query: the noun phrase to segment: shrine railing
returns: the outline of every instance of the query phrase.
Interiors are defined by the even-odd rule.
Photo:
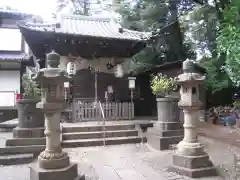
[[[98,107],[100,103],[88,102],[82,102],[81,100],[77,100],[73,103],[71,107],[69,107],[72,111],[73,121],[83,121],[98,120],[102,120],[104,117],[101,115],[104,114],[106,120],[129,120],[134,118],[134,103],[128,102],[101,102],[101,107]]]

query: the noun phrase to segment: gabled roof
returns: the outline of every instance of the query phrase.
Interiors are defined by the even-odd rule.
[[[21,29],[26,29],[34,31],[54,33],[60,34],[64,34],[78,36],[85,36],[105,38],[115,39],[130,40],[134,40],[141,41],[150,35],[150,33],[134,31],[123,28],[122,28],[120,24],[114,21],[110,18],[96,17],[88,16],[70,15],[72,16],[66,15],[61,15],[58,21],[54,19],[54,22],[47,22],[49,23],[43,22],[44,23],[23,22],[19,23],[20,30]]]

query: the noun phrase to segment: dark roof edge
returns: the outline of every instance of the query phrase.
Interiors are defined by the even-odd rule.
[[[157,65],[154,67],[159,68],[167,68],[171,66],[172,65],[176,65],[177,64],[181,65],[183,61],[184,60],[179,60],[177,61],[176,61],[164,63],[160,65]]]
[[[17,22],[17,26],[18,26],[22,34],[22,30],[27,30],[33,32],[41,33],[45,33],[46,35],[46,33],[56,35],[63,35],[77,37],[84,37],[95,38],[99,38],[112,40],[127,41],[131,41],[129,42],[133,41],[141,43],[145,43],[146,40],[144,39],[140,40],[132,39],[121,39],[115,38],[105,37],[97,36],[83,35],[79,35],[67,33],[59,32],[55,32],[43,31],[32,29],[26,26],[24,22],[23,21],[21,22]]]
[[[183,60],[177,60],[179,61],[169,62],[159,65],[156,65],[155,68],[170,68],[175,65],[179,65],[181,68]],[[195,65],[195,67],[194,67],[196,71],[202,74],[207,74],[207,70],[196,62]]]

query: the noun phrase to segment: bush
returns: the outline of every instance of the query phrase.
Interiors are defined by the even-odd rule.
[[[38,89],[38,84],[33,80],[32,79],[26,72],[24,75],[23,73],[22,80],[22,85],[24,90],[23,97],[23,98],[28,99],[40,99],[41,92],[39,88]]]
[[[163,75],[160,73],[152,77],[151,83],[151,87],[153,94],[157,97],[164,97],[169,96],[169,93],[173,91],[176,91],[178,86],[177,85],[172,78],[168,78],[168,77]]]

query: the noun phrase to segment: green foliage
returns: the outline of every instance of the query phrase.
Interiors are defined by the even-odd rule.
[[[22,80],[22,85],[24,89],[24,93],[23,95],[25,99],[40,99],[40,96],[41,92],[39,88],[38,87],[37,83],[31,79],[27,73],[25,73],[24,75],[23,73]]]
[[[238,0],[232,0],[231,3],[222,10],[223,18],[220,23],[219,32],[217,39],[218,47],[218,49],[220,53],[224,53],[226,54],[226,58],[225,67],[226,71],[236,86],[240,86],[240,28],[239,24],[240,20],[240,1]]]
[[[240,100],[237,100],[233,102],[233,106],[238,107],[240,107]]]
[[[215,57],[216,55],[216,43],[215,43],[217,32],[217,19],[216,12],[215,8],[207,4],[202,6],[199,5],[194,8],[191,12],[183,16],[181,16],[181,22],[182,28],[184,32],[184,41],[190,45],[192,49],[196,51],[196,50],[201,54],[208,55],[208,57]]]
[[[172,78],[168,78],[168,77],[163,75],[160,73],[152,77],[151,84],[151,86],[153,94],[157,96],[158,97],[164,97],[168,96],[170,92],[175,91],[177,89],[177,85]]]
[[[225,59],[215,58],[204,58],[206,59],[202,59],[202,66],[206,69],[207,73],[205,83],[205,87],[213,94],[231,86],[232,86],[232,82],[228,75],[225,71],[224,68]]]
[[[226,23],[226,15],[225,11],[229,11],[228,8],[234,4],[231,4],[228,6],[228,0],[220,0],[211,5],[204,1],[201,6],[199,5],[195,7],[193,11],[185,16],[181,17],[182,26],[185,32],[185,42],[188,42],[193,50],[197,50],[199,54],[203,55],[200,61],[203,67],[207,70],[206,85],[207,90],[212,94],[223,91],[225,89],[231,88],[233,86],[233,82],[237,85],[239,80],[236,78],[240,76],[233,73],[240,67],[237,67],[236,63],[228,63],[234,58],[229,58],[229,54],[228,50],[223,48],[231,48],[233,42],[237,40],[230,32],[226,31],[224,35],[224,28],[230,28]],[[234,19],[232,15],[228,20]],[[235,51],[232,55],[236,56]]]
[[[135,0],[133,5],[129,7],[130,1],[128,0],[121,0],[121,5],[118,11],[122,18],[122,25],[126,28],[141,31],[145,31],[152,32],[152,36],[147,40],[147,47],[140,52],[134,55],[131,61],[132,67],[132,71],[136,74],[144,72],[164,63],[176,61],[184,59],[185,55],[184,48],[182,42],[182,37],[181,30],[179,26],[177,14],[177,1],[156,0]]]

